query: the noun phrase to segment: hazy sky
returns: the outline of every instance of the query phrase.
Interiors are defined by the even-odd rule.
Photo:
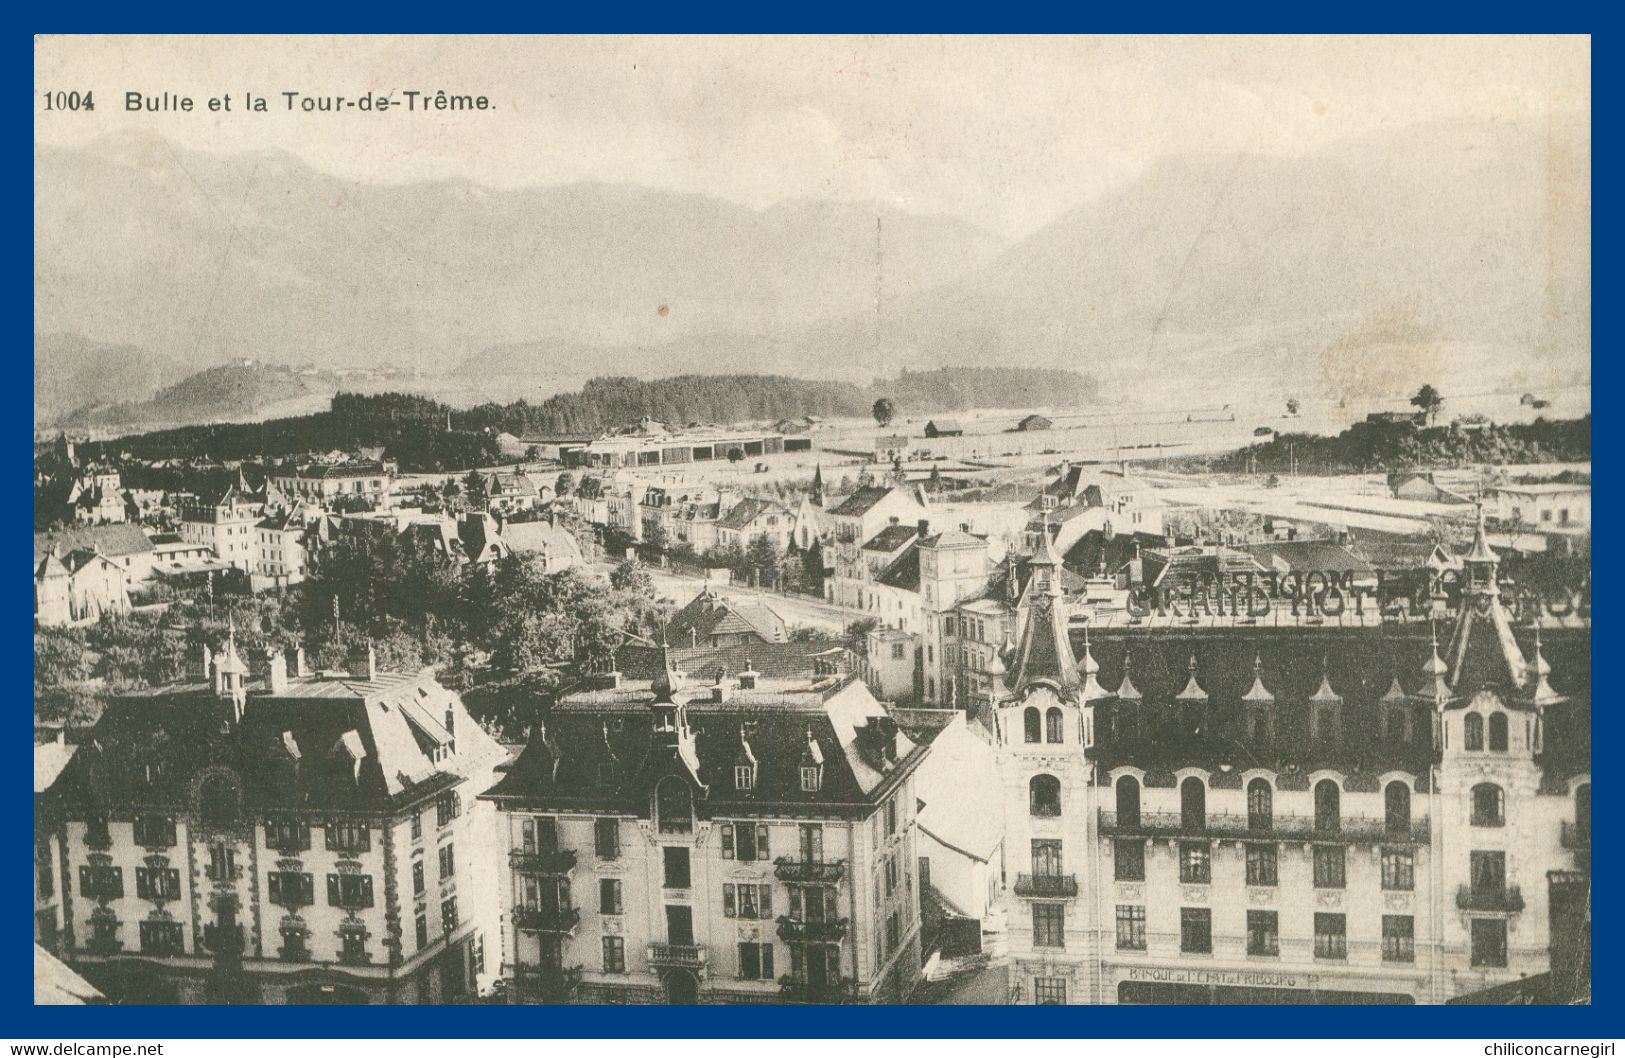
[[[1384,128],[1440,119],[1540,123],[1550,110],[1590,110],[1590,47],[1585,38],[75,38],[51,37],[36,41],[37,87],[96,91],[95,113],[36,113],[36,140],[66,145],[120,130],[151,129],[192,148],[229,152],[278,147],[336,175],[386,182],[457,176],[497,187],[598,180],[717,195],[758,207],[794,197],[886,202],[911,211],[949,213],[1008,236],[1022,236],[1172,151],[1239,150],[1294,154]],[[288,114],[279,92],[355,96],[409,90],[485,94],[496,108],[486,113]],[[193,95],[198,109],[188,114],[132,114],[121,109],[125,91],[167,92]],[[241,113],[244,92],[271,96],[270,114]],[[236,113],[210,114],[204,101],[230,92]]]

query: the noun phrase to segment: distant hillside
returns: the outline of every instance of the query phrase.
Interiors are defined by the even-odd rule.
[[[1097,394],[1094,379],[1071,371],[1009,368],[948,367],[926,372],[903,372],[896,379],[878,380],[868,387],[774,375],[688,375],[650,381],[620,377],[590,379],[579,392],[556,395],[534,406],[525,402],[482,405],[456,418],[474,428],[491,428],[517,434],[596,430],[649,417],[674,423],[767,421],[805,416],[868,416],[877,397],[889,397],[902,413],[950,411],[979,407],[1025,407],[1091,403]]]
[[[190,369],[181,362],[131,345],[113,345],[96,342],[73,333],[37,334],[34,344],[34,402],[36,425],[52,425],[75,409],[95,408],[123,401],[144,400],[161,388],[185,376]]]
[[[86,425],[180,424],[246,416],[269,404],[314,393],[332,393],[338,385],[337,376],[316,372],[303,372],[284,366],[249,361],[207,368],[166,387],[144,401],[117,403],[101,407],[77,409],[64,418]]]

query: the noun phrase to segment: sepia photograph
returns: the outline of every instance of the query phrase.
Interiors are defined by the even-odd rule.
[[[1588,1006],[1591,1002],[1591,39],[1580,36],[40,36],[33,41],[34,1005]]]

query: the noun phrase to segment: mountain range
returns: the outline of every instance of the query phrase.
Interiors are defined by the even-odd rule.
[[[130,361],[121,399],[140,399],[173,380],[172,363],[200,368],[238,357],[338,366],[387,364],[476,380],[612,373],[645,377],[744,370],[860,380],[901,369],[980,363],[1082,369],[1135,394],[1270,390],[1360,397],[1460,379],[1538,382],[1547,373],[1587,371],[1590,352],[1590,153],[1587,121],[1559,113],[1541,127],[1440,123],[1392,129],[1294,157],[1251,154],[1175,155],[1014,243],[958,219],[843,203],[791,202],[765,209],[629,185],[584,184],[499,190],[459,181],[389,185],[343,181],[276,151],[226,157],[185,150],[139,133],[36,150],[36,329],[63,336],[36,358],[36,415],[98,402],[82,351],[103,349],[102,362]]]

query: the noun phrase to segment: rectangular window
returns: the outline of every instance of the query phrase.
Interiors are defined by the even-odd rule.
[[[417,912],[415,919],[415,926],[417,945],[419,950],[427,947],[429,942],[428,927],[428,921],[426,912]]]
[[[411,820],[411,839],[415,841],[422,839],[422,815],[421,810],[416,810],[412,813]]]
[[[439,879],[443,880],[453,877],[455,873],[455,860],[454,847],[451,843],[441,847],[438,852],[439,862]]]
[[[663,885],[667,888],[688,888],[690,884],[690,864],[689,851],[686,847],[676,846],[664,846],[663,851]]]
[[[1208,953],[1212,951],[1211,919],[1211,910],[1207,908],[1181,908],[1181,951],[1189,953]]]
[[[1118,950],[1131,950],[1142,951],[1146,949],[1146,914],[1144,906],[1136,905],[1116,905],[1117,945]]]
[[[1032,907],[1033,927],[1033,943],[1035,947],[1064,948],[1065,908],[1063,904],[1034,903]]]
[[[1492,919],[1476,918],[1471,921],[1471,965],[1487,967],[1505,967],[1507,963],[1507,925],[1504,919]]]
[[[1381,851],[1381,887],[1386,890],[1403,890],[1408,891],[1414,889],[1414,852],[1409,849],[1384,847]]]
[[[1119,839],[1114,842],[1114,851],[1115,879],[1119,881],[1143,881],[1145,877],[1145,846],[1143,841],[1138,839]]]
[[[135,818],[133,830],[135,843],[146,848],[172,848],[176,842],[175,822],[172,818],[157,816],[143,816]]]
[[[90,899],[121,898],[124,894],[122,868],[110,866],[80,866],[80,893]]]
[[[822,829],[821,824],[801,824],[799,830],[799,848],[801,861],[807,863],[822,863]]]
[[[1033,992],[1035,1005],[1066,1005],[1066,982],[1064,978],[1035,977]]]
[[[897,827],[897,802],[895,796],[886,802],[884,811],[885,827],[885,833],[888,837],[896,833]]]
[[[800,767],[801,791],[806,792],[818,792],[820,788],[820,767],[816,765],[810,765]]]
[[[1345,850],[1343,846],[1317,845],[1313,847],[1313,883],[1315,888],[1343,888],[1345,884]]]
[[[603,960],[603,972],[608,973],[626,973],[624,938],[619,936],[606,936],[602,938]]]
[[[1245,848],[1246,862],[1246,884],[1253,886],[1274,886],[1278,884],[1278,847],[1273,844],[1247,844]]]
[[[1346,917],[1343,913],[1318,913],[1314,914],[1314,928],[1315,932],[1314,953],[1316,958],[1331,959],[1346,959],[1347,953]]]
[[[179,899],[180,895],[180,880],[178,868],[155,868],[137,867],[136,872],[136,880],[137,894],[139,898],[158,901]]]
[[[620,855],[619,820],[615,818],[600,818],[595,821],[595,847],[597,858],[604,860],[618,859]]]
[[[182,954],[183,941],[182,924],[173,922],[151,921],[144,921],[139,924],[139,936],[142,953],[162,956]]]
[[[275,871],[268,874],[268,895],[272,904],[289,908],[305,907],[314,904],[313,876],[309,873]]]
[[[442,923],[443,933],[450,934],[458,924],[458,913],[456,897],[450,897],[442,901]]]
[[[265,838],[267,847],[279,852],[290,853],[307,851],[310,847],[310,839],[309,824],[294,820],[268,820],[265,825]]]
[[[725,917],[734,917],[751,919],[772,917],[772,888],[771,884],[725,883],[723,889]],[[791,917],[800,920],[802,907],[799,889],[791,888]],[[809,918],[821,921],[809,913]]]
[[[438,827],[444,827],[459,816],[461,808],[460,795],[457,791],[451,790],[442,794],[437,798],[436,805],[437,823]]]
[[[422,860],[415,860],[412,866],[413,888],[414,895],[422,895],[425,891],[426,885],[424,864]]]
[[[1414,962],[1414,932],[1413,917],[1406,915],[1384,915],[1382,919],[1383,953],[1382,957],[1384,961],[1397,962]]]
[[[1272,911],[1248,910],[1247,915],[1247,951],[1248,955],[1274,956],[1279,954],[1278,912]]]
[[[370,830],[366,825],[346,822],[329,822],[325,827],[326,848],[330,851],[352,853],[370,851]]]
[[[1498,851],[1475,851],[1470,852],[1470,872],[1471,890],[1475,895],[1498,896],[1505,892],[1505,853]]]
[[[736,790],[742,792],[752,790],[754,783],[754,767],[750,765],[736,765],[734,769]]]
[[[749,980],[774,980],[774,967],[773,944],[768,943],[740,942],[738,946],[739,966],[739,978]]]
[[[1180,842],[1180,879],[1182,883],[1209,883],[1211,879],[1211,860],[1210,847],[1207,842]]]
[[[370,875],[329,873],[327,877],[328,899],[329,905],[348,909],[369,908],[374,906],[373,882]]]
[[[724,859],[736,859],[747,862],[770,859],[767,824],[754,824],[747,822],[722,824],[721,839],[722,855]]]
[[[614,915],[622,913],[622,884],[620,879],[601,879],[599,883],[600,913]]]

